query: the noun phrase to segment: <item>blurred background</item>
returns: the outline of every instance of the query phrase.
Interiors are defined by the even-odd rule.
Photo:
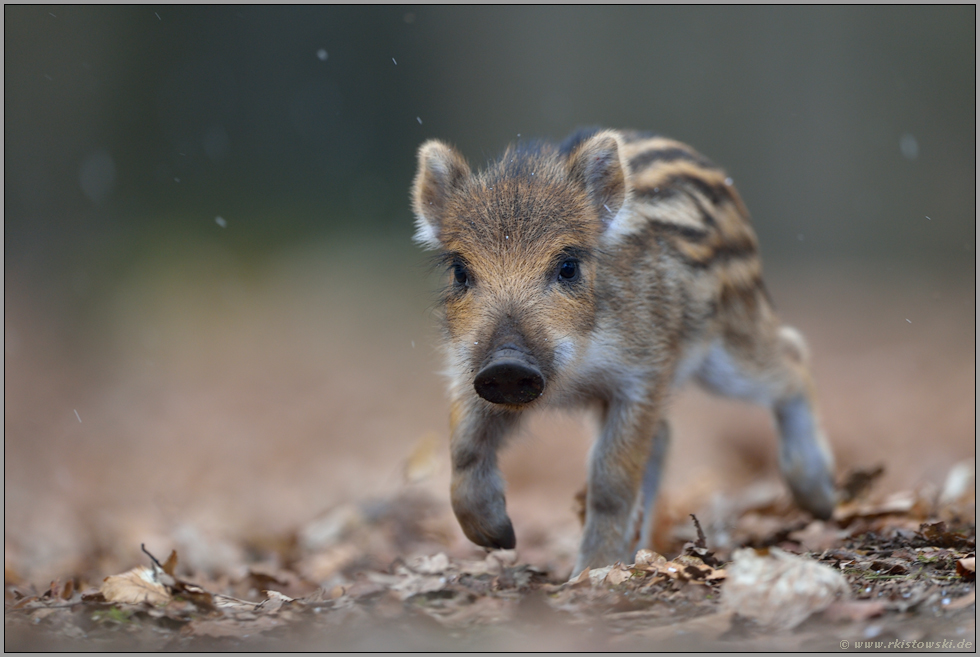
[[[754,217],[773,295],[783,316],[808,336],[838,469],[884,462],[886,490],[940,483],[953,463],[975,459],[976,17],[974,6],[817,8],[653,7],[586,8],[39,6],[5,6],[4,338],[5,564],[25,578],[49,579],[103,558],[105,570],[136,558],[140,541],[162,554],[176,544],[205,570],[242,560],[248,539],[289,532],[339,504],[426,485],[445,506],[447,417],[433,307],[438,276],[413,244],[408,195],[418,144],[432,136],[452,142],[479,167],[516,139],[560,139],[582,124],[647,129],[686,141],[729,170]],[[719,492],[776,475],[775,440],[766,413],[690,392],[679,397],[665,496],[679,512]],[[591,429],[580,416],[538,418],[504,458],[518,538],[530,559],[572,554],[578,535],[571,497],[582,483]],[[406,484],[403,463],[435,445],[431,476]],[[450,521],[450,548],[472,550]]]

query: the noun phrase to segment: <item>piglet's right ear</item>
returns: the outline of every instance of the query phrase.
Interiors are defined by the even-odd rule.
[[[453,192],[461,187],[470,174],[469,166],[463,158],[451,147],[437,140],[429,140],[421,146],[418,153],[418,170],[413,184],[412,195],[413,210],[416,216],[416,226],[415,241],[429,248],[441,248],[440,234],[448,204]]]

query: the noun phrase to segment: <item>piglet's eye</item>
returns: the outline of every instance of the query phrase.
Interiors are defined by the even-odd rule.
[[[580,277],[580,271],[579,262],[574,259],[567,259],[561,263],[558,272],[559,280],[568,283],[576,282]]]
[[[454,280],[458,286],[467,286],[469,282],[469,278],[467,270],[462,264],[457,263],[453,265]]]

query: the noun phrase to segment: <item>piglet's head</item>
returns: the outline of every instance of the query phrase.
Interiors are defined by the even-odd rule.
[[[500,160],[476,174],[452,147],[434,140],[421,145],[412,198],[416,221],[415,241],[439,252],[449,278],[443,297],[445,329],[454,384],[462,394],[471,391],[490,404],[516,409],[536,401],[558,385],[583,349],[596,320],[597,258],[602,236],[626,202],[630,191],[616,133],[600,132],[563,150],[547,146],[509,148]]]

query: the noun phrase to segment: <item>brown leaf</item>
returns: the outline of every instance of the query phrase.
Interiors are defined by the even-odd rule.
[[[965,558],[957,560],[956,565],[956,570],[959,575],[965,579],[975,580],[975,556],[973,557]]]
[[[212,595],[214,607],[231,613],[244,612],[252,612],[262,603],[259,603],[243,600],[229,596],[218,594]]]
[[[101,590],[96,591],[91,589],[81,593],[81,599],[83,602],[96,603],[106,603],[107,601]]]
[[[876,559],[869,564],[868,569],[882,575],[902,575],[908,573],[908,566],[899,560],[893,559]]]
[[[711,566],[720,566],[721,562],[714,557],[714,552],[707,548],[707,541],[698,518],[693,514],[689,514],[695,526],[697,537],[695,541],[686,543],[683,548],[683,554],[697,558],[704,564]]]
[[[7,609],[9,611],[14,610],[21,609],[25,607],[31,603],[35,602],[39,599],[35,596],[29,596],[23,598],[17,602]]]
[[[266,599],[257,606],[255,610],[265,613],[273,613],[277,612],[285,605],[295,602],[295,599],[273,590],[265,590]]]
[[[685,554],[677,557],[672,563],[683,566],[683,573],[690,579],[698,581],[715,580],[726,579],[727,573],[723,570],[717,569],[707,564],[698,557]],[[717,560],[713,559],[712,560],[717,563]]]
[[[948,529],[945,522],[941,521],[932,523],[922,523],[916,535],[928,545],[936,547],[949,548],[971,549],[975,548],[975,541],[957,532],[951,531]]]
[[[254,566],[248,570],[248,580],[252,587],[259,590],[270,589],[274,586],[281,586],[285,584],[285,579],[279,579],[276,575],[269,572],[265,572],[261,569]]]
[[[862,503],[854,502],[838,505],[833,512],[833,520],[845,526],[856,518],[896,514],[906,514],[912,511],[916,504],[917,496],[913,491],[902,491],[888,496],[883,501],[875,503]]]
[[[586,568],[577,576],[568,582],[568,586],[572,588],[577,588],[586,586],[591,584],[591,569]]]
[[[710,567],[720,566],[722,562],[717,559],[714,555],[714,552],[705,548],[696,546],[690,543],[684,545],[683,552],[684,555],[699,559],[702,563]]]
[[[845,475],[839,489],[842,498],[841,501],[845,503],[850,502],[865,495],[873,485],[884,473],[884,465],[878,465],[867,469],[859,468],[853,469]]]
[[[176,550],[172,550],[170,554],[165,563],[161,566],[164,572],[171,576],[175,576],[175,572],[174,572],[178,562],[178,558]]]
[[[100,589],[107,602],[120,603],[139,604],[144,602],[155,605],[167,603],[171,598],[170,594],[167,590],[159,581],[153,567],[139,566],[122,574],[105,578]]]
[[[674,563],[681,564],[685,566],[692,566],[701,569],[707,569],[706,565],[699,557],[686,554],[681,554],[673,560]]]
[[[646,549],[642,549],[637,552],[635,559],[636,563],[634,564],[638,567],[648,566],[655,567],[666,563],[667,559],[663,556],[651,550]]]
[[[201,587],[178,580],[175,590],[181,596],[187,599],[203,610],[208,611],[216,608],[212,594]]]
[[[688,565],[674,561],[669,561],[657,567],[658,573],[672,579],[685,581],[691,579],[691,578],[686,569]]]
[[[268,590],[276,590],[294,598],[304,597],[317,590],[317,586],[308,580],[298,576],[291,570],[274,566],[269,564],[254,564],[249,568],[247,582],[252,587],[259,591]]]
[[[615,567],[611,565],[610,566],[588,569],[588,576],[591,586],[595,587],[601,585],[610,571]]]
[[[609,571],[604,580],[604,584],[611,586],[617,586],[628,580],[633,576],[630,568],[626,567],[621,564],[618,564]]]
[[[699,557],[688,554],[679,555],[672,561],[667,561],[665,557],[649,550],[639,550],[636,556],[636,563],[632,568],[666,577],[670,579],[686,581],[693,580],[701,582],[723,580],[726,576],[726,572],[708,565]]]

